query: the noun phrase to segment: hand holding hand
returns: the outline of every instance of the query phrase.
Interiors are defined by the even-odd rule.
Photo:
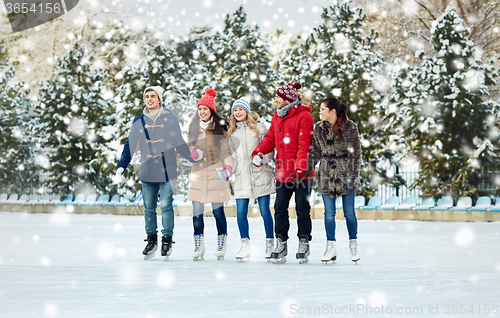
[[[203,151],[198,148],[194,148],[191,152],[191,158],[196,161],[200,161],[205,155]]]
[[[261,167],[263,165],[264,161],[264,156],[263,154],[259,152],[256,156],[253,157],[252,161],[253,165],[257,167]]]
[[[216,170],[218,173],[222,181],[228,181],[230,177],[232,174],[232,169],[230,166],[226,165],[225,165],[221,168],[217,168]]]

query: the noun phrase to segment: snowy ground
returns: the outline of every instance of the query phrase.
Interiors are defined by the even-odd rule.
[[[261,219],[250,219],[253,254],[250,262],[237,263],[234,257],[240,245],[235,217],[228,219],[229,247],[225,260],[217,261],[214,256],[216,239],[214,218],[206,218],[206,252],[204,261],[195,262],[189,257],[193,247],[191,218],[176,217],[174,252],[169,263],[158,256],[148,262],[142,259],[141,252],[144,246],[143,218],[138,216],[50,214],[31,214],[0,212],[0,317],[258,317],[328,317],[345,316],[376,317],[499,317],[500,297],[500,223],[451,223],[396,221],[359,221],[359,241],[361,260],[356,266],[349,260],[345,222],[339,221],[337,225],[338,257],[336,264],[323,266],[319,260],[324,250],[325,236],[322,220],[313,220],[313,235],[311,260],[310,264],[298,264],[294,257],[297,248],[295,219],[292,223],[288,263],[281,265],[266,263],[263,257],[264,233]]]

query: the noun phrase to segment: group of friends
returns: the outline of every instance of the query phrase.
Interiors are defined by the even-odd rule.
[[[288,234],[290,225],[288,207],[294,193],[297,218],[298,251],[296,257],[301,264],[309,261],[312,225],[309,200],[314,178],[318,180],[318,193],[322,195],[325,209],[324,220],[327,243],[321,262],[335,261],[337,256],[335,230],[336,196],[342,196],[343,208],[349,236],[349,249],[352,262],[360,260],[357,244],[357,222],[354,206],[355,191],[360,187],[359,173],[361,157],[359,133],[356,124],[347,117],[348,107],[335,98],[327,98],[320,103],[321,121],[315,125],[311,114],[312,106],[309,98],[299,92],[301,83],[286,83],[277,89],[275,101],[277,105],[269,129],[258,121],[259,115],[251,110],[250,101],[244,96],[233,103],[229,120],[222,117],[217,113],[215,101],[217,93],[210,87],[196,104],[197,110],[189,126],[187,143],[182,136],[178,119],[163,103],[163,89],[159,86],[147,87],[143,94],[145,106],[142,114],[134,119],[116,171],[116,177],[121,178],[136,150],[140,149],[140,175],[145,212],[146,246],[143,251],[144,259],[152,258],[158,248],[157,219],[156,207],[158,201],[162,211],[161,254],[167,260],[172,251],[174,223],[173,197],[177,175],[177,165],[175,151],[192,163],[187,198],[193,205],[194,250],[191,255],[194,261],[203,259],[205,254],[204,233],[204,204],[211,204],[217,230],[217,248],[215,252],[216,259],[224,259],[227,247],[227,224],[223,204],[232,198],[229,180],[234,173],[233,193],[236,200],[237,220],[242,245],[236,256],[240,261],[251,257],[249,226],[247,217],[250,199],[256,199],[262,216],[266,235],[265,258],[274,263],[286,263]],[[276,192],[274,207],[274,221],[270,209],[270,196]],[[275,164],[274,174],[269,164],[274,158]]]

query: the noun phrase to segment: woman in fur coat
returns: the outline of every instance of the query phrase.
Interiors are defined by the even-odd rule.
[[[354,200],[356,189],[360,187],[360,179],[359,174],[361,158],[360,140],[357,125],[347,117],[348,110],[346,105],[341,103],[335,98],[327,98],[321,103],[320,110],[321,121],[315,126],[309,159],[313,167],[320,161],[320,166],[317,171],[318,193],[322,194],[325,209],[324,220],[327,238],[327,248],[321,260],[325,262],[336,260],[335,217],[336,212],[335,201],[337,195],[342,195],[343,208],[349,236],[351,259],[354,263],[360,259],[357,248],[357,221],[354,206]]]

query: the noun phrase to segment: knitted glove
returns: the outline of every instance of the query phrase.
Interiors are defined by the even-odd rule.
[[[191,151],[191,158],[196,161],[200,161],[205,155],[203,151],[198,148],[196,148]]]
[[[257,167],[261,167],[263,165],[264,161],[264,156],[263,154],[259,152],[256,156],[253,157],[252,161],[253,165]]]
[[[293,174],[292,172],[293,180],[294,178],[294,183],[298,184],[304,180],[307,176],[309,174],[305,171],[298,169],[297,168]]]
[[[216,170],[218,173],[222,181],[228,181],[230,177],[232,174],[232,169],[230,166],[226,165],[225,165],[221,168],[216,168]]]
[[[116,184],[124,181],[122,180],[124,179],[122,175],[124,171],[124,169],[125,168],[121,167],[117,169],[114,177],[113,178],[113,183]]]

